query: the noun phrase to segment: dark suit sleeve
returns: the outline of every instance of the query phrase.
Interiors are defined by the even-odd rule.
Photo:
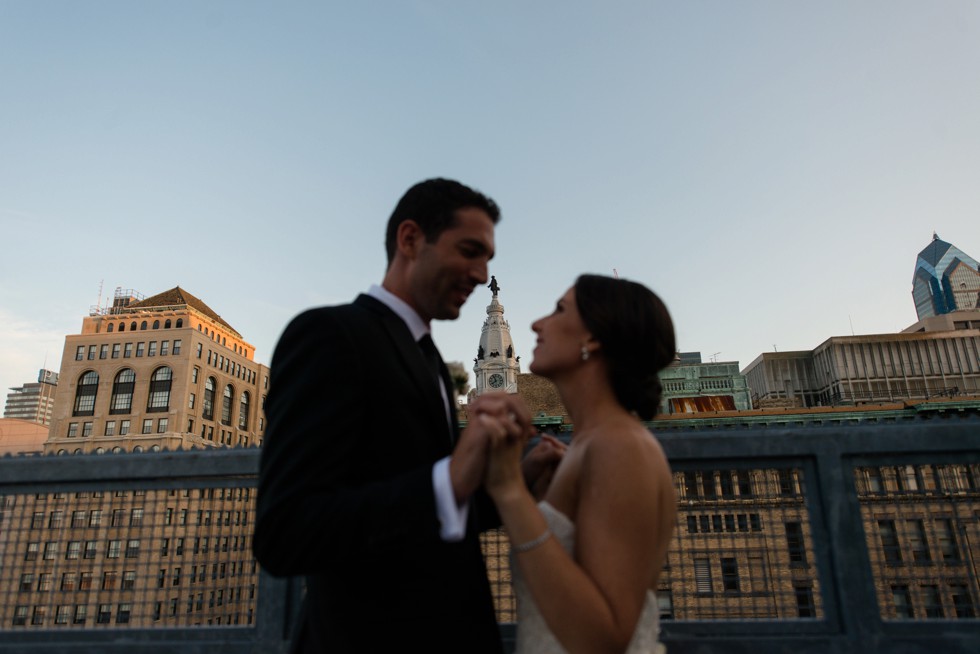
[[[267,424],[261,457],[254,546],[256,558],[269,572],[279,575],[313,574],[333,568],[349,559],[375,555],[381,558],[398,549],[432,546],[439,539],[431,468],[439,453],[418,446],[411,398],[398,397],[400,391],[386,386],[394,369],[382,332],[350,307],[312,310],[297,316],[287,327],[277,345],[271,366],[270,388],[265,407]]]

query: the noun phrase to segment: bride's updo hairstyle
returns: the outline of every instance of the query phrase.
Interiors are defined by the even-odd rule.
[[[623,407],[635,413],[643,420],[650,420],[657,412],[662,392],[662,388],[657,373],[671,363],[676,355],[675,336],[672,320],[666,307],[660,298],[645,286],[633,281],[590,274],[579,276],[574,285],[576,303],[583,323],[600,345],[600,353],[606,360],[610,382],[616,397]]]

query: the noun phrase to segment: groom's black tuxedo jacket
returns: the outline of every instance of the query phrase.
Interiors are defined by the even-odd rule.
[[[305,575],[308,586],[301,624],[294,636],[294,652],[395,652],[420,648],[429,652],[500,653],[501,645],[479,541],[477,519],[493,513],[482,501],[471,506],[466,536],[461,542],[447,543],[440,538],[432,481],[432,464],[452,451],[452,437],[440,391],[405,323],[381,302],[362,294],[351,304],[307,310],[292,320],[282,334],[273,355],[269,390],[265,405],[267,423],[261,455],[254,551],[263,568],[277,576]]]

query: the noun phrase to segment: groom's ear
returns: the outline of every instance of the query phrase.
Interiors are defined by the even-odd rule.
[[[396,256],[400,254],[409,260],[414,260],[422,246],[426,241],[424,232],[417,222],[413,220],[406,220],[398,225],[396,232]]]

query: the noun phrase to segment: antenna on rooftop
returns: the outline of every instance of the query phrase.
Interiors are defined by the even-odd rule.
[[[618,279],[619,277],[618,272],[616,268],[613,268],[613,274],[614,278]]]

